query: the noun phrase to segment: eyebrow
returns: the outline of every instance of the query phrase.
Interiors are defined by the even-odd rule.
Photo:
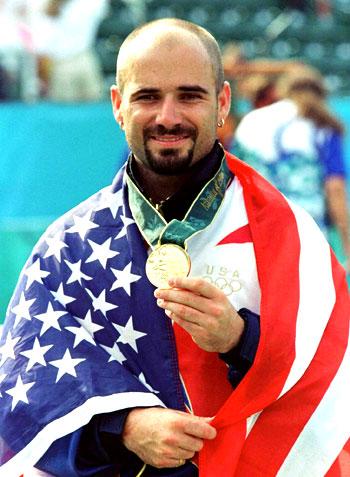
[[[131,94],[131,100],[139,96],[139,95],[146,94],[152,94],[159,93],[160,90],[157,88],[142,88],[138,90]]]
[[[209,94],[208,90],[198,85],[185,85],[183,86],[179,86],[181,87],[177,88],[179,91],[186,92],[199,92],[205,94]]]
[[[198,85],[182,85],[177,88],[178,91],[183,92],[198,92],[207,95],[209,94],[208,90]],[[145,87],[138,90],[132,94],[131,95],[131,100],[134,99],[140,95],[145,94],[156,94],[162,91],[158,88],[149,88]]]

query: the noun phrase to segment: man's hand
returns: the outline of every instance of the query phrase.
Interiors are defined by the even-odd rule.
[[[223,353],[227,352],[238,344],[244,329],[244,322],[223,292],[216,287],[205,280],[200,278],[175,278],[168,281],[171,289],[158,289],[154,291],[158,306],[164,309],[166,314],[175,322],[189,333],[194,341],[198,346],[206,351]]]
[[[131,451],[135,453],[145,463],[158,468],[168,468],[177,467],[184,464],[186,459],[191,459],[195,453],[202,449],[204,439],[214,439],[216,436],[216,429],[209,424],[210,418],[202,418],[183,412],[174,410],[155,407],[156,408],[138,408],[131,410],[126,420],[122,437],[124,445]]]

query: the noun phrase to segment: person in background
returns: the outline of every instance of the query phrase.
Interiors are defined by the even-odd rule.
[[[326,102],[326,92],[321,75],[310,68],[305,68],[293,73],[285,74],[280,78],[277,88],[279,101],[267,107],[250,112],[245,116],[236,130],[234,150],[239,157],[250,164],[259,171],[290,199],[308,210],[326,235],[330,224],[334,225],[339,233],[349,269],[350,246],[349,227],[349,214],[346,195],[346,173],[343,154],[343,124],[330,112]]]
[[[265,106],[278,100],[276,93],[276,82],[281,75],[287,72],[294,72],[304,67],[303,63],[293,60],[279,60],[271,58],[262,58],[249,60],[245,57],[243,48],[237,42],[228,42],[223,46],[222,53],[225,77],[230,83],[233,90],[231,109],[229,114],[222,128],[218,128],[218,137],[227,150],[232,151],[235,130],[242,118],[236,103],[240,100],[245,100],[249,105],[249,110]]]
[[[81,101],[96,101],[102,99],[104,92],[104,85],[101,67],[94,49],[94,43],[97,29],[102,19],[107,14],[108,0],[48,0],[43,9],[41,17],[37,21],[37,29],[41,33],[34,37],[36,51],[42,60],[44,76],[48,84],[47,89],[47,96],[54,101],[72,102]]]
[[[343,417],[348,412],[350,395],[348,342],[350,305],[344,270],[334,258],[324,237],[307,213],[291,204],[255,170],[222,149],[215,133],[230,110],[230,88],[224,77],[219,47],[209,31],[180,19],[163,19],[143,25],[129,34],[118,53],[117,82],[110,90],[115,119],[124,131],[132,153],[110,187],[105,188],[55,222],[42,237],[26,264],[9,307],[0,344],[0,471],[5,475],[18,475],[33,466],[58,477],[116,476],[173,477],[213,477],[290,475],[296,467],[301,475],[321,476],[338,466],[338,460],[350,436],[349,421]]]

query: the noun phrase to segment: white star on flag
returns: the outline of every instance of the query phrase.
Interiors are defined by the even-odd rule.
[[[130,218],[123,215],[120,215],[120,217],[123,223],[123,226],[118,234],[115,238],[118,239],[126,235],[126,230],[128,226],[134,224],[135,222],[134,220]]]
[[[62,304],[64,306],[76,300],[76,298],[71,296],[65,295],[62,282],[60,284],[56,292],[50,290],[51,294],[53,295],[55,300]]]
[[[111,192],[110,187],[108,187],[108,191],[106,188],[103,192],[103,199],[100,206],[94,210],[97,211],[102,210],[108,208],[109,208],[114,219],[116,218],[117,212],[120,206],[122,206],[122,200],[123,190],[121,189],[114,193]]]
[[[45,332],[51,328],[54,328],[60,331],[61,331],[60,325],[59,325],[58,321],[62,316],[67,314],[67,312],[61,310],[55,311],[52,305],[49,301],[47,311],[43,313],[33,316],[38,320],[42,321],[43,324],[40,332],[40,336],[42,336]]]
[[[50,364],[58,369],[56,380],[56,384],[66,373],[74,377],[77,377],[75,367],[82,362],[85,361],[85,358],[72,358],[69,349],[67,348],[62,358],[48,362]]]
[[[78,233],[81,239],[84,240],[86,233],[90,230],[98,227],[100,226],[91,221],[90,220],[92,212],[89,212],[82,217],[74,215],[73,218],[75,224],[66,231],[68,233]]]
[[[66,243],[61,240],[60,237],[61,233],[59,232],[52,237],[49,237],[45,240],[48,245],[48,248],[43,258],[47,258],[54,255],[58,262],[62,261],[61,260],[61,252],[62,248],[67,247]]]
[[[7,375],[5,374],[0,374],[0,385],[4,379],[5,379]],[[2,397],[2,393],[0,391],[0,398]]]
[[[85,340],[86,341],[96,346],[95,340],[94,340],[93,336],[91,336],[87,330],[81,326],[74,327],[72,326],[67,326],[69,327],[65,327],[66,329],[75,335],[75,337],[73,347],[74,348],[81,342]]]
[[[94,262],[92,261],[98,260],[103,268],[106,268],[107,260],[114,257],[120,253],[116,251],[110,249],[112,238],[108,238],[103,244],[99,244],[89,240],[88,241],[93,251],[87,259],[85,263]]]
[[[8,394],[13,397],[11,410],[14,411],[13,410],[17,405],[19,401],[23,402],[27,404],[28,404],[27,392],[28,392],[31,387],[35,384],[35,382],[27,383],[23,383],[21,376],[22,375],[18,375],[15,387],[12,388],[5,391]]]
[[[146,336],[146,333],[140,332],[134,329],[133,326],[132,316],[131,316],[128,321],[124,328],[124,326],[113,323],[112,322],[113,325],[117,330],[120,334],[119,339],[118,337],[117,342],[120,342],[124,344],[129,344],[137,353],[138,351],[136,341],[138,339],[144,336]]]
[[[26,371],[27,373],[35,364],[39,364],[43,366],[46,366],[46,361],[44,357],[44,355],[53,347],[52,343],[51,345],[41,346],[39,341],[37,337],[36,337],[33,344],[33,348],[30,349],[25,351],[20,352],[20,354],[28,358],[28,361]]]
[[[82,260],[78,260],[77,262],[73,263],[69,262],[68,260],[64,260],[65,262],[72,272],[66,283],[67,284],[74,283],[72,282],[78,281],[82,286],[82,284],[81,280],[83,279],[87,280],[91,280],[93,278],[81,272]]]
[[[14,329],[22,318],[23,318],[30,321],[31,319],[31,315],[29,311],[29,310],[31,306],[36,300],[36,298],[28,300],[26,300],[24,293],[25,292],[21,292],[20,300],[18,304],[11,308],[11,312],[16,315],[13,327]]]
[[[9,331],[6,337],[6,339],[5,343],[1,346],[0,347],[1,360],[0,361],[0,367],[8,358],[15,359],[15,354],[14,350],[15,346],[21,338],[20,337],[16,337],[12,338],[11,331]]]
[[[132,263],[130,262],[123,270],[119,270],[111,268],[111,270],[117,279],[114,282],[110,290],[111,291],[122,287],[129,296],[131,295],[130,284],[137,281],[141,278],[141,276],[131,273],[131,269]]]
[[[113,346],[114,347],[108,347],[104,345],[101,345],[102,348],[105,349],[110,356],[108,362],[115,361],[119,362],[121,365],[125,360],[126,362],[126,359],[122,352],[121,352],[119,347],[115,342]]]
[[[96,311],[101,311],[104,316],[106,317],[106,313],[111,310],[117,308],[118,308],[118,306],[111,303],[107,302],[105,297],[106,293],[106,290],[102,290],[102,291],[98,297],[95,297],[89,289],[86,289],[87,293],[89,294],[92,299],[92,304],[95,312]]]
[[[30,287],[33,282],[36,281],[41,284],[43,284],[43,283],[42,279],[46,277],[51,273],[47,271],[41,270],[40,265],[40,258],[39,258],[24,271],[24,275],[28,275],[27,276],[26,290]]]
[[[92,321],[91,312],[89,309],[84,319],[79,318],[75,316],[76,317],[74,317],[83,328],[92,336],[96,332],[104,328],[103,326],[97,324]]]
[[[154,393],[158,393],[160,392],[152,388],[152,386],[146,382],[146,380],[145,375],[141,372],[138,378],[144,385],[147,389]]]

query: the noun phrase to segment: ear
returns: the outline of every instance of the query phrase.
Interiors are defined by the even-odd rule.
[[[112,85],[110,90],[111,96],[111,100],[112,104],[113,112],[115,119],[121,128],[122,130],[124,125],[123,122],[123,118],[121,110],[122,95],[121,95],[120,91],[116,85]]]
[[[229,83],[225,81],[221,91],[219,92],[218,99],[218,119],[217,117],[218,122],[223,119],[227,119],[226,118],[229,112],[231,104],[231,89]]]

